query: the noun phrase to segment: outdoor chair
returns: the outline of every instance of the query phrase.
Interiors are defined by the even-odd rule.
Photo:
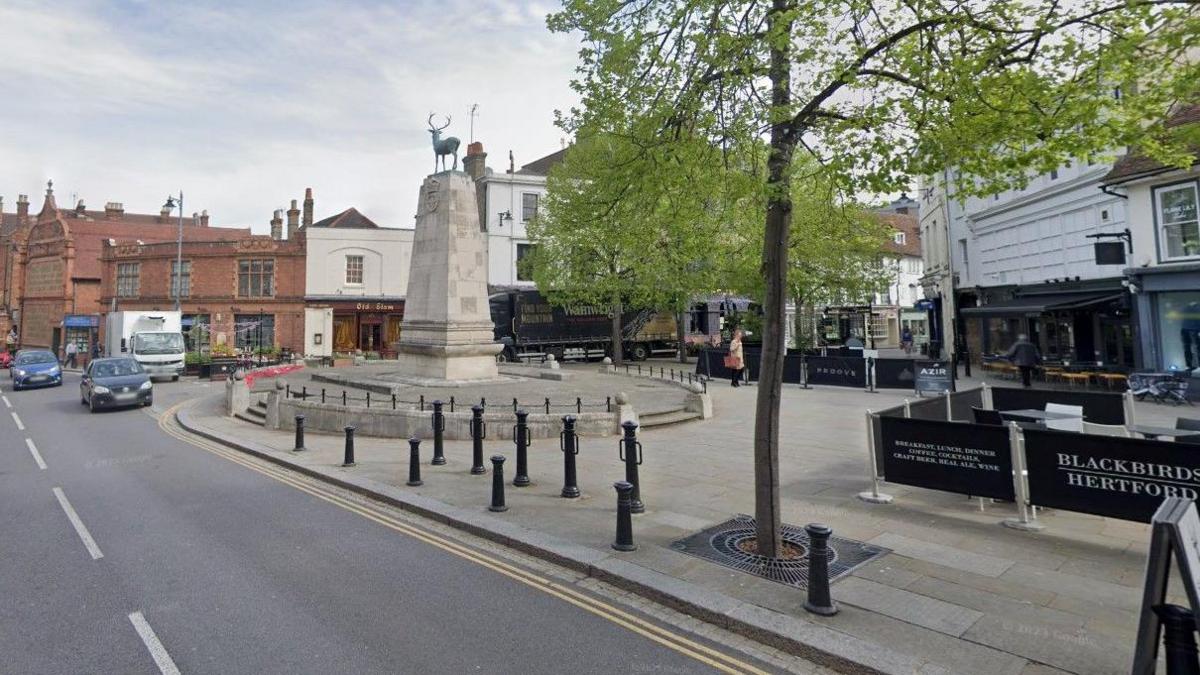
[[[984,409],[972,406],[971,408],[974,421],[979,424],[984,424],[1001,426],[1004,425],[1004,420],[999,411]]]
[[[1049,429],[1054,429],[1063,431],[1082,432],[1083,419],[1082,421],[1083,411],[1082,406],[1067,405],[1054,403],[1047,403],[1044,410],[1049,413],[1060,413],[1078,415],[1078,417],[1066,419],[1054,420],[1046,420],[1045,426]]]
[[[1093,423],[1082,421],[1082,430],[1084,434],[1111,436],[1118,437],[1130,437],[1131,435],[1128,429],[1122,425],[1112,425]]]
[[[1183,430],[1190,430],[1195,431],[1200,435],[1200,419],[1196,419],[1179,417],[1176,421],[1175,428]]]
[[[1187,396],[1189,381],[1180,379],[1174,379],[1158,383],[1158,392],[1151,392],[1157,402],[1168,402],[1179,405],[1192,405]]]

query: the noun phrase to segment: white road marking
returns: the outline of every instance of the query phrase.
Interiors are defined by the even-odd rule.
[[[10,408],[13,406],[7,397],[7,396],[0,395],[0,399],[2,399],[6,407]]]
[[[93,559],[100,559],[103,555],[98,546],[67,499],[61,488],[55,487],[53,491],[65,513]]]
[[[140,611],[132,613],[128,617],[160,671],[164,675],[180,675],[180,671]]]
[[[40,470],[46,470],[47,466],[31,438],[26,438],[25,441],[30,451]]]
[[[10,413],[18,429],[22,431],[26,429],[17,413],[15,411]]]

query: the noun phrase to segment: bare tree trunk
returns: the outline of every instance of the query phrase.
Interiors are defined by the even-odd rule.
[[[756,535],[759,555],[777,558],[782,553],[779,487],[779,418],[781,389],[785,350],[785,302],[788,244],[792,213],[790,167],[795,146],[790,120],[776,118],[772,124],[768,162],[767,207],[761,271],[766,282],[763,340],[756,405],[754,438]],[[772,43],[769,76],[772,86],[772,113],[787,115],[791,103],[789,45],[794,22],[788,17],[790,0],[773,0],[768,20],[768,33],[780,36]]]
[[[622,321],[623,306],[619,295],[614,297],[612,305],[611,341],[612,339],[611,351],[613,364],[618,366],[623,365]]]
[[[679,312],[676,317],[677,358],[679,363],[687,363],[687,358],[686,322],[687,312]]]

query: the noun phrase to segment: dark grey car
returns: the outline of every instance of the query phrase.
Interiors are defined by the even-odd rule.
[[[153,386],[149,374],[134,359],[126,357],[116,357],[92,360],[83,374],[80,385],[81,403],[88,406],[92,412],[105,408],[132,406],[150,406],[153,401]]]

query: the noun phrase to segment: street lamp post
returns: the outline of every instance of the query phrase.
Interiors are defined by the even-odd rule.
[[[174,273],[172,276],[174,280],[175,311],[180,311],[181,307],[182,275],[182,246],[183,216],[184,206],[182,189],[179,194],[179,199],[178,206],[179,210],[177,240],[177,254]],[[174,208],[175,204],[173,196],[169,196],[164,207],[168,209]]]

